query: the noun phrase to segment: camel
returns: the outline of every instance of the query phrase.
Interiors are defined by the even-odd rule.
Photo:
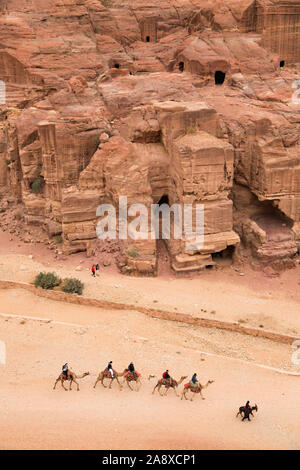
[[[249,404],[249,402],[247,402],[248,406],[241,406],[236,416],[237,417],[240,415],[242,418],[242,412],[244,415],[241,421],[243,421],[246,419],[248,419],[248,421],[252,421],[250,419],[250,413],[254,418],[253,412],[251,411],[255,410],[257,413],[258,409],[257,404],[254,405],[256,406],[251,407]]]
[[[205,385],[201,385],[199,382],[196,386],[191,386],[190,383],[190,381],[187,385],[186,383],[182,392],[181,399],[182,401],[183,397],[187,400],[186,393],[187,395],[188,390],[189,390],[194,393],[200,393],[200,395],[203,401],[205,398],[202,394],[202,390],[206,388],[215,381],[213,380],[208,380],[208,381]],[[194,396],[192,394],[192,398],[189,400],[193,401]]]
[[[77,375],[73,372],[72,371],[68,371],[68,378],[66,378],[65,374],[62,372],[57,379],[54,385],[53,390],[55,389],[57,384],[60,380],[61,384],[62,388],[63,387],[65,391],[69,391],[68,390],[64,385],[65,380],[69,380],[70,382],[69,390],[72,391],[72,383],[74,382],[77,386],[77,391],[79,391],[79,385],[77,381],[77,379],[81,379],[85,377],[91,373],[87,372],[86,372],[81,375]]]
[[[188,377],[186,376],[182,376],[177,382],[175,379],[171,378],[171,383],[167,380],[163,379],[163,378],[159,380],[153,390],[152,395],[153,393],[154,395],[156,388],[161,396],[168,395],[167,394],[170,388],[172,388],[177,396],[181,396],[177,393],[177,387]],[[164,395],[160,392],[160,390],[162,386],[165,386],[166,390]]]
[[[106,368],[104,371],[100,372],[96,381],[94,385],[94,389],[99,381],[100,381],[104,388],[108,388],[106,387],[108,386],[104,385],[104,379],[110,379],[109,389],[110,388],[111,389],[113,381],[116,380],[119,385],[120,389],[121,390],[122,390],[122,386],[118,378],[123,376],[125,372],[119,373],[117,372],[113,369],[113,378],[110,373]]]
[[[131,391],[135,390],[130,386],[130,382],[133,381],[135,381],[137,385],[136,391],[140,391],[139,390],[141,386],[141,375],[136,372],[133,373],[131,372],[127,369],[125,369],[122,375],[123,375],[123,384],[126,382]]]

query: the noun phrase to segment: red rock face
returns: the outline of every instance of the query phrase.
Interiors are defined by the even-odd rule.
[[[24,205],[25,222],[42,226],[51,236],[62,233],[64,252],[92,251],[96,241],[97,207],[102,203],[111,203],[118,209],[119,196],[127,196],[128,204],[142,203],[149,207],[163,200],[180,204],[203,204],[205,212],[205,240],[202,248],[186,249],[185,239],[171,239],[166,241],[173,269],[179,272],[197,270],[214,263],[215,255],[226,252],[243,241],[257,259],[280,268],[290,265],[300,243],[300,160],[299,149],[300,103],[296,80],[300,79],[300,1],[254,0],[164,0],[51,0],[24,2],[17,0],[0,0],[0,79],[5,85],[5,104],[0,104],[0,192],[5,206],[9,197]],[[147,239],[127,240],[120,263],[121,271],[155,275],[157,267],[157,244],[150,236],[151,227],[149,223]]]

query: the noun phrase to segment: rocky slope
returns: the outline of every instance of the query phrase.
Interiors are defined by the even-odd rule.
[[[6,101],[0,107],[0,183],[2,224],[11,205],[19,204],[25,223],[43,228],[50,237],[62,236],[64,254],[87,250],[91,254],[96,244],[97,207],[102,203],[113,203],[118,212],[119,196],[127,196],[128,204],[142,203],[149,207],[154,203],[204,204],[205,213],[205,239],[203,247],[187,250],[185,240],[172,239],[166,241],[173,269],[179,272],[195,270],[214,264],[216,256],[232,254],[241,240],[261,262],[279,268],[292,265],[300,240],[300,158],[299,149],[300,103],[297,80],[300,74],[300,1],[200,0],[34,0],[21,3],[17,0],[0,0],[0,79],[6,90]],[[151,227],[148,223],[147,239],[127,240],[118,261],[122,271],[155,275],[157,266],[157,244],[150,236]]]

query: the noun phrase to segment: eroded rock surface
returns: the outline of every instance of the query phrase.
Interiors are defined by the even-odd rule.
[[[100,0],[34,0],[20,4],[19,0],[0,0],[0,85],[5,87],[5,103],[0,105],[0,184],[2,215],[14,203],[18,204],[25,222],[43,228],[50,238],[61,234],[64,254],[85,251],[90,255],[96,247],[97,206],[112,202],[118,214],[120,196],[126,196],[128,204],[143,203],[146,207],[163,202],[204,206],[204,245],[187,249],[185,238],[166,240],[172,267],[177,272],[197,270],[214,264],[216,255],[230,252],[242,241],[256,258],[279,269],[290,266],[300,244],[300,165],[299,142],[300,116],[300,81],[300,0],[216,0]],[[120,270],[127,273],[155,274],[157,269],[157,243],[150,235],[151,227],[149,222],[146,239],[124,241],[119,259]]]

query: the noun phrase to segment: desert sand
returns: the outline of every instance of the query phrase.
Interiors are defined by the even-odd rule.
[[[7,344],[7,364],[0,366],[0,404],[1,408],[0,449],[257,449],[298,449],[300,441],[299,376],[288,375],[300,371],[298,367],[291,364],[292,347],[285,345],[235,333],[191,326],[175,322],[153,319],[135,311],[108,310],[67,304],[38,297],[26,291],[14,289],[0,291],[0,339]],[[147,305],[155,300],[158,307],[177,307],[179,311],[188,311],[197,314],[205,315],[201,308],[217,318],[249,318],[249,324],[257,324],[259,312],[264,312],[265,323],[274,311],[273,329],[299,332],[299,301],[286,295],[291,284],[276,292],[276,285],[297,274],[296,270],[285,273],[277,279],[264,278],[265,288],[254,290],[249,275],[240,276],[229,268],[221,272],[210,272],[194,278],[177,278],[168,273],[153,279],[124,277],[110,269],[101,269],[100,276],[94,280],[87,269],[90,262],[82,255],[68,258],[68,262],[61,263],[39,248],[30,247],[34,259],[28,258],[28,246],[20,244],[17,251],[9,250],[2,237],[0,264],[0,278],[28,281],[41,269],[54,270],[62,274],[74,274],[74,266],[82,261],[83,271],[75,272],[86,284],[85,296],[105,297],[124,302],[131,300]],[[197,372],[202,384],[211,379],[215,381],[204,391],[205,401],[196,396],[193,402],[180,400],[171,389],[166,398],[152,393],[156,380],[167,367],[175,379]],[[117,371],[122,371],[132,360],[142,375],[142,386],[139,392],[129,390],[126,386],[121,392],[115,382],[112,389],[104,389],[100,383],[94,391],[93,385],[99,372],[104,368],[111,359]],[[61,367],[66,361],[77,374],[89,371],[90,375],[80,381],[80,391],[64,392],[59,383],[56,391],[52,389]],[[251,423],[243,422],[235,416],[238,409],[247,400],[258,404],[258,411]],[[283,307],[286,316],[277,307],[279,301]],[[153,374],[157,377],[148,380],[148,374]],[[195,303],[201,306],[200,311],[195,309]],[[270,368],[283,370],[278,372]]]

